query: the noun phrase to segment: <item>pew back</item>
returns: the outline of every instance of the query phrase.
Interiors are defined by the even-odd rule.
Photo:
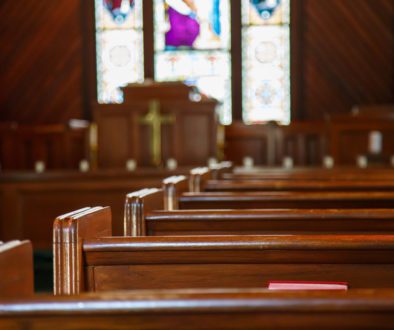
[[[162,181],[163,182],[162,186],[164,194],[164,210],[174,210],[179,208],[178,203],[178,199],[182,193],[187,192],[191,189],[191,179],[189,180],[184,176],[172,176]]]
[[[331,234],[335,233],[360,234],[394,234],[394,211],[390,209],[311,209],[276,209],[244,210],[199,210],[151,211],[146,213],[144,219],[139,222],[144,222],[145,234],[149,236],[219,235],[252,235],[307,234]]]
[[[32,295],[34,291],[33,276],[33,257],[32,246],[29,241],[18,241],[17,240],[0,244],[0,297],[20,297]]]
[[[78,293],[84,289],[85,281],[83,253],[82,244],[83,240],[92,237],[111,236],[112,232],[111,227],[111,211],[109,207],[88,207],[57,217],[54,222],[53,229],[54,278],[54,294],[74,294]]]
[[[85,273],[85,291],[96,291],[155,289],[212,288],[235,288],[266,287],[270,280],[287,280],[348,282],[351,288],[377,288],[394,287],[394,236],[372,235],[284,235],[282,236],[214,236],[150,237],[110,237],[83,240],[82,246],[84,263],[79,270]]]
[[[325,209],[329,208],[334,209],[347,208],[345,209],[376,208],[394,208],[394,192],[390,191],[356,192],[346,192],[342,191],[338,192],[322,191],[318,192],[314,191],[295,191],[293,192],[222,192],[184,193],[179,199],[179,205],[180,209],[263,209],[282,208],[305,209]]]
[[[0,301],[0,328],[18,330],[31,329],[50,330],[77,329],[81,330],[102,329],[122,330],[131,328],[136,330],[201,329],[210,329],[214,330],[235,329],[294,329],[391,329],[394,322],[394,290],[355,290],[347,292],[268,292],[256,289],[248,290],[229,290],[146,291],[81,295],[77,297],[43,297],[32,299]]]
[[[204,191],[394,191],[394,180],[385,180],[381,179],[373,180],[330,180],[297,180],[293,181],[289,180],[238,180],[208,180],[204,187]]]
[[[268,236],[193,236],[171,237],[107,237],[111,232],[111,217],[109,208],[97,207],[55,220],[55,229],[63,234],[54,236],[55,249],[59,249],[57,255],[63,260],[55,263],[55,276],[60,277],[55,282],[55,294],[77,294],[84,291],[98,291],[152,289],[211,288],[236,288],[265,287],[270,280],[288,280],[349,282],[350,288],[394,287],[394,235],[290,235]]]
[[[162,189],[151,188],[149,189],[143,189],[126,195],[124,214],[124,236],[142,236],[146,235],[145,220],[144,222],[145,214],[151,210],[160,210],[164,209],[164,201],[172,200],[167,203],[172,203],[175,199],[172,197],[165,199],[163,193]],[[170,188],[166,191],[170,196],[173,192]],[[172,184],[169,185],[171,188]]]
[[[188,210],[164,210],[163,200],[168,200],[177,195],[179,181],[174,183],[173,180],[168,180],[164,185],[164,191],[159,189],[146,189],[127,195],[125,210],[125,236],[136,236],[203,235],[235,235],[244,234],[255,235],[331,233],[392,233],[394,229],[394,211],[390,209],[285,209],[209,210],[198,209]],[[166,195],[170,195],[168,191],[173,195],[166,199]],[[186,180],[182,180],[185,186]]]

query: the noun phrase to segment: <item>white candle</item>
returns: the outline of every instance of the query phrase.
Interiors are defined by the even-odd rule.
[[[329,156],[324,156],[323,160],[323,164],[324,168],[325,168],[329,169],[334,167],[334,161],[333,157]]]
[[[208,162],[208,167],[211,167],[217,165],[218,163],[217,159],[213,157],[211,157],[209,158],[207,164]]]
[[[128,159],[126,162],[126,167],[127,171],[130,171],[131,172],[136,170],[137,166],[137,162],[133,159]]]
[[[177,161],[173,158],[171,158],[167,160],[166,165],[167,169],[170,170],[175,170],[177,167]]]
[[[294,163],[292,158],[288,156],[287,156],[283,158],[283,167],[287,169],[293,168]]]
[[[43,173],[45,170],[45,162],[41,161],[36,161],[35,164],[35,172],[38,173]]]
[[[382,145],[383,137],[381,132],[377,131],[372,131],[369,133],[368,144],[368,149],[371,154],[380,154],[382,151]]]
[[[88,172],[90,168],[90,166],[89,162],[85,159],[84,159],[79,162],[79,170],[82,172]]]
[[[89,139],[91,148],[96,148],[98,144],[98,134],[97,125],[94,123],[93,122],[90,126],[89,135]]]
[[[368,164],[368,162],[367,157],[363,155],[359,155],[358,157],[357,155],[357,166],[360,168],[367,168]]]
[[[253,158],[248,156],[249,157],[244,157],[243,160],[243,167],[247,168],[248,169],[253,168],[254,166],[254,160]]]

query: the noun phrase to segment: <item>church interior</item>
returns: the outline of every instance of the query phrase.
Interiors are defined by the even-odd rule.
[[[394,0],[0,0],[0,329],[250,329],[394,329]]]

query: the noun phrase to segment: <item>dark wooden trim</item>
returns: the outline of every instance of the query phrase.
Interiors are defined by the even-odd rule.
[[[232,84],[232,121],[242,121],[243,117],[242,112],[242,28],[241,5],[241,0],[232,0],[231,3],[231,56],[232,64],[231,62]]]
[[[154,79],[155,75],[154,60],[155,51],[154,53],[154,7],[153,0],[144,0],[143,3],[143,27],[144,49],[144,75],[145,79]]]
[[[83,31],[83,82],[84,104],[84,115],[86,119],[92,120],[93,116],[93,107],[98,104],[97,101],[97,85],[96,64],[95,19],[95,9],[94,0],[81,0],[81,15]]]
[[[303,63],[303,36],[304,28],[303,9],[305,5],[305,0],[290,1],[290,11],[291,15],[290,28],[290,62],[291,104],[291,121],[302,120],[305,115],[303,109],[303,90],[302,86],[304,86],[303,79],[303,74],[304,70]]]

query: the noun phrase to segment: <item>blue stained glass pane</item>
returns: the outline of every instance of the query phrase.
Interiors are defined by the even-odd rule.
[[[125,86],[126,84],[134,82],[142,82],[144,77],[143,66],[143,44],[142,21],[142,0],[133,0],[133,6],[130,6],[130,0],[116,1],[122,5],[128,5],[129,12],[120,19],[115,17],[108,8],[103,0],[95,0],[96,30],[96,47],[97,87],[97,97],[99,103],[119,103],[123,102],[123,95],[119,87]]]
[[[274,120],[287,125],[290,121],[290,60],[289,23],[289,0],[274,0],[270,2],[267,0],[265,4],[271,4],[273,9],[270,16],[266,16],[257,9],[253,0],[243,0],[243,29],[242,33],[243,41],[243,120],[248,123],[258,123]]]
[[[289,0],[242,0],[242,20],[244,25],[271,25],[288,24],[290,19],[290,12]]]

